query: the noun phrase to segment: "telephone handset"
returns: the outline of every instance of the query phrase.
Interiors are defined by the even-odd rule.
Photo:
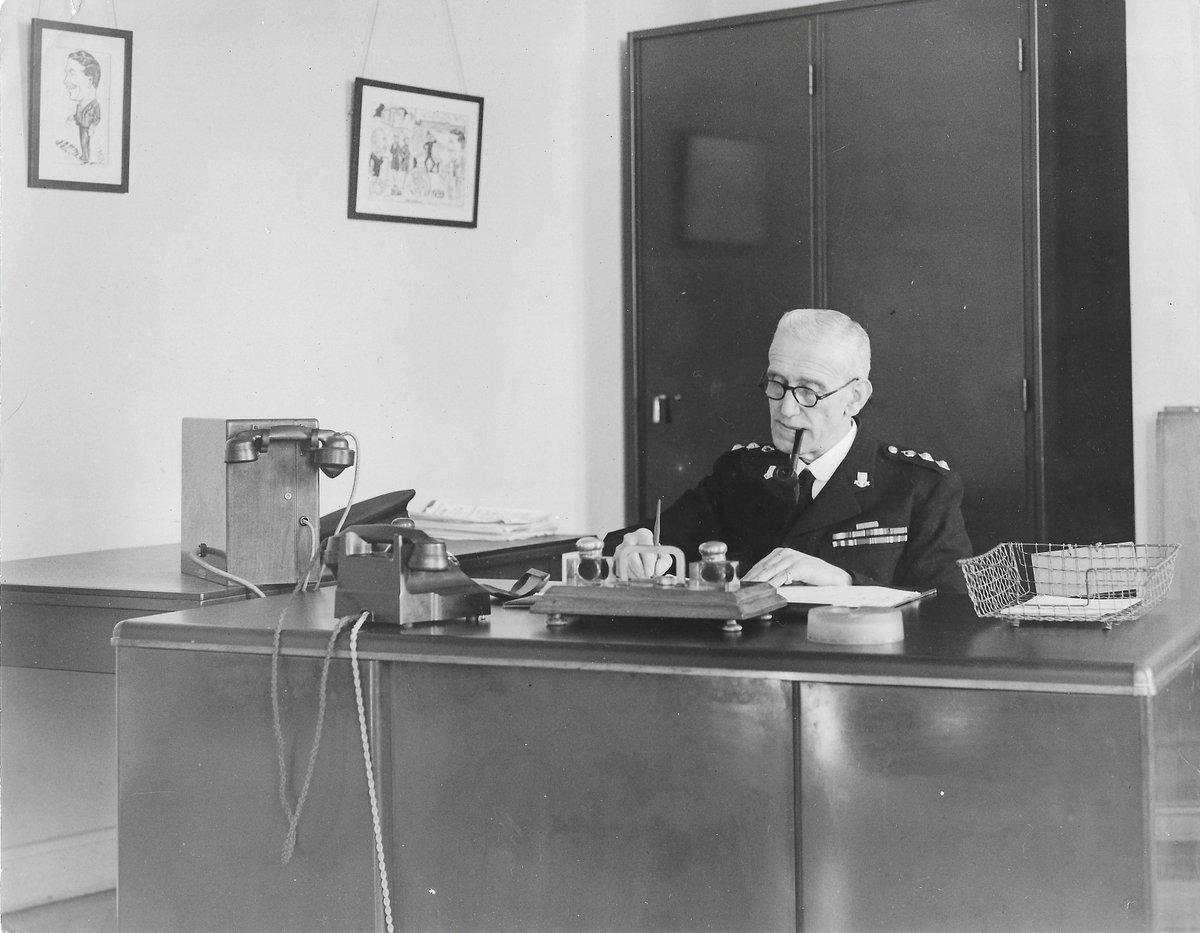
[[[355,462],[355,452],[350,447],[346,434],[330,430],[291,424],[285,424],[268,427],[242,430],[229,437],[225,446],[225,463],[243,463],[256,461],[260,453],[266,453],[271,440],[308,442],[307,453],[311,462],[330,478],[336,477]]]

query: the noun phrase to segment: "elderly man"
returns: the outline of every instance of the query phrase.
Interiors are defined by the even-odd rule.
[[[933,455],[877,440],[857,424],[856,417],[871,397],[869,339],[861,326],[840,312],[800,308],[786,313],[778,324],[768,354],[768,365],[759,386],[768,399],[773,445],[738,445],[717,460],[710,474],[661,513],[661,544],[678,546],[692,560],[701,542],[715,539],[727,543],[730,558],[740,560],[744,580],[824,585],[875,584],[911,588],[964,589],[963,578],[955,561],[972,553],[961,514],[962,482],[945,461]],[[665,562],[649,557],[631,572],[648,575],[666,571]],[[644,528],[624,535],[625,541],[648,544],[651,534]]]

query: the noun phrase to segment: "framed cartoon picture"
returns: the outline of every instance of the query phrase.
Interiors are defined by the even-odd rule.
[[[30,126],[28,144],[28,186],[123,192],[128,192],[132,32],[34,18],[32,25]]]
[[[477,227],[483,98],[436,91],[357,78],[355,82],[352,124],[348,214],[350,218],[469,227]]]

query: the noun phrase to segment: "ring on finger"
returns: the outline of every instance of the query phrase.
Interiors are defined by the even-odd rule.
[[[784,575],[783,585],[791,585],[792,581],[790,570],[786,569],[785,568]]]

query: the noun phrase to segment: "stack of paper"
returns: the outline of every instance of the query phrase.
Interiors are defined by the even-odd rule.
[[[827,586],[787,585],[778,588],[779,592],[790,604],[809,605],[829,605],[847,607],[896,607],[936,593],[936,590],[914,591],[878,586]]]
[[[487,540],[510,541],[555,534],[557,530],[556,520],[551,514],[534,510],[457,504],[434,499],[420,510],[409,510],[417,528],[436,538],[451,540]]]

